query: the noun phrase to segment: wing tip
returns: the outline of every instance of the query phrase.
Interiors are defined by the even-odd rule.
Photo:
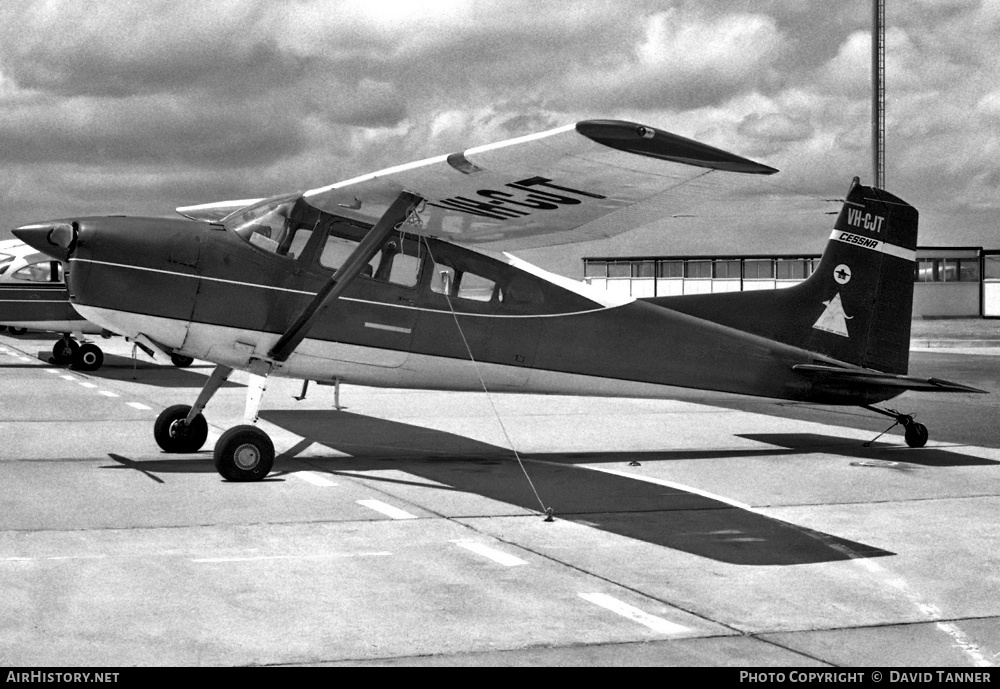
[[[779,171],[775,168],[758,163],[718,148],[662,130],[632,122],[616,120],[587,120],[576,123],[577,132],[600,144],[631,153],[700,167],[741,173],[770,175]]]

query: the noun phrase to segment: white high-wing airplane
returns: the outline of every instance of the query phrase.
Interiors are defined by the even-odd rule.
[[[622,300],[507,256],[499,261],[469,248],[511,250],[609,237],[683,210],[721,178],[772,174],[775,169],[652,127],[622,121],[590,120],[537,134],[415,162],[302,193],[178,208],[189,219],[82,217],[25,225],[14,234],[69,265],[70,300],[82,315],[106,328],[165,350],[218,364],[193,406],[177,405],[164,410],[153,427],[156,440],[166,452],[196,452],[208,438],[204,406],[235,368],[252,372],[246,417],[255,421],[267,375],[396,387],[669,398],[685,387],[828,404],[857,405],[888,416],[904,426],[907,444],[923,446],[928,430],[907,414],[871,406],[907,391],[981,392],[963,385],[907,375],[917,224],[916,209],[884,190],[853,182],[818,269],[804,283],[784,290]],[[215,445],[215,468],[228,480],[260,480],[271,470],[275,448],[264,432],[250,422],[227,430]]]

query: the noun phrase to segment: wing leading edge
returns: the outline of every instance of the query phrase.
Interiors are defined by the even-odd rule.
[[[402,165],[304,192],[305,201],[321,210],[374,225],[400,192],[405,190],[427,199],[419,212],[420,224],[407,228],[414,233],[440,237],[461,244],[507,250],[571,243],[609,237],[686,209],[702,200],[712,179],[719,176],[768,175],[777,170],[717,148],[644,125],[616,120],[589,120],[543,132]],[[222,210],[236,210],[231,202],[179,208],[178,212],[197,219],[218,220]]]

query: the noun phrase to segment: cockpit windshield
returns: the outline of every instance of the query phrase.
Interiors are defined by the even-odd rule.
[[[265,200],[247,208],[234,212],[222,220],[222,224],[259,248],[274,253],[285,254],[291,241],[292,224],[290,218],[294,205],[301,195],[295,194]]]

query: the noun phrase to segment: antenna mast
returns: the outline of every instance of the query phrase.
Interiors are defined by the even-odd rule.
[[[878,188],[884,188],[885,182],[885,159],[884,152],[885,130],[884,116],[885,102],[885,37],[884,32],[885,10],[885,0],[873,0],[872,51],[872,145],[874,186]]]

